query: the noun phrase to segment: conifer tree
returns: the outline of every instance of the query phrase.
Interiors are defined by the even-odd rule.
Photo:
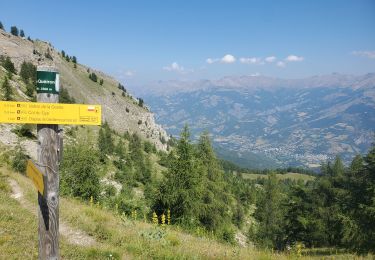
[[[10,33],[15,36],[19,36],[19,32],[17,27],[15,26],[11,26]]]
[[[199,221],[199,212],[201,208],[201,189],[199,176],[197,170],[197,166],[194,158],[193,147],[190,141],[190,133],[188,127],[185,125],[176,148],[176,156],[171,164],[171,166],[166,174],[166,180],[159,188],[159,194],[153,206],[159,213],[163,212],[169,208],[173,214],[175,221],[187,226],[196,226]]]
[[[6,58],[2,60],[2,65],[7,71],[11,73],[16,74],[17,72],[15,68],[14,64],[11,60],[9,56],[6,57]]]
[[[0,29],[3,30],[4,30],[4,27],[1,21],[0,22]]]
[[[34,85],[36,84],[36,66],[29,62],[24,61],[21,65],[20,73],[19,74],[24,82],[27,84],[28,83],[30,83]]]
[[[115,152],[117,156],[119,156],[120,159],[124,159],[126,154],[126,149],[123,141],[121,140],[123,139],[120,139],[115,147],[114,152]]]
[[[73,145],[67,146],[64,152],[64,158],[61,167],[61,192],[64,194],[70,195],[74,197],[79,197],[88,200],[92,197],[96,201],[101,193],[100,180],[98,173],[98,153],[95,148],[81,142]]]
[[[5,79],[2,85],[2,89],[4,90],[4,95],[3,100],[8,101],[12,100],[12,97],[11,97],[13,93],[12,94],[12,90],[7,77],[5,77]]]
[[[200,137],[197,148],[197,155],[196,157],[199,163],[199,175],[200,173],[203,187],[202,192],[202,209],[199,217],[202,225],[209,230],[218,230],[225,224],[229,224],[231,221],[231,216],[227,213],[231,211],[229,203],[230,199],[229,196],[225,190],[226,184],[223,177],[223,171],[220,166],[212,147],[208,132],[204,132]]]
[[[98,143],[99,155],[100,161],[104,162],[106,157],[106,151],[107,149],[105,140],[104,131],[102,127],[99,130],[98,139]]]
[[[105,161],[106,157],[106,155],[110,155],[113,153],[114,149],[113,139],[112,136],[112,132],[107,122],[105,122],[101,128],[100,127],[98,138],[98,146],[100,155],[100,159],[102,162]]]
[[[260,223],[258,236],[257,239],[259,244],[268,248],[281,248],[284,237],[283,231],[282,229],[283,211],[281,207],[282,203],[282,194],[279,187],[277,178],[275,173],[271,173],[265,183],[264,188],[264,192],[263,196],[260,200],[258,206],[258,210],[256,214],[258,219]]]
[[[23,30],[21,28],[20,33],[20,37],[25,37],[25,34]]]
[[[106,151],[108,155],[113,154],[114,149],[114,145],[112,136],[112,132],[110,128],[108,123],[106,121],[103,126],[104,128],[104,134],[106,145]]]
[[[134,175],[137,181],[144,182],[144,177],[145,171],[143,149],[142,143],[140,138],[135,132],[131,137],[130,139],[129,146],[130,160],[131,158],[134,174]]]

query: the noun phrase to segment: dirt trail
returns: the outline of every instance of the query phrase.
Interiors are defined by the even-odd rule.
[[[81,230],[76,229],[70,226],[66,223],[60,219],[59,229],[59,233],[71,244],[82,246],[92,246],[98,243],[91,237]],[[30,203],[24,198],[23,193],[21,188],[18,184],[14,179],[9,179],[9,183],[12,189],[11,197],[15,199],[20,202],[21,206],[25,208],[31,212],[35,215],[37,215],[37,208]]]

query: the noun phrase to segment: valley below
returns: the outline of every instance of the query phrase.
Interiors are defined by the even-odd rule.
[[[368,74],[361,76],[350,76],[338,74],[325,75],[299,80],[285,80],[263,77],[228,77],[215,81],[181,82],[160,82],[154,87],[155,91],[145,97],[157,119],[169,133],[177,136],[184,125],[188,124],[192,131],[194,139],[197,139],[201,132],[208,131],[211,135],[219,157],[230,160],[244,167],[255,168],[272,168],[294,166],[317,168],[324,162],[331,160],[338,154],[347,163],[357,154],[365,154],[374,140],[375,118],[375,74]]]

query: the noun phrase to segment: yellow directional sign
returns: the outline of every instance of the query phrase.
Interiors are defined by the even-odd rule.
[[[44,182],[43,175],[39,169],[33,162],[32,160],[29,160],[28,159],[26,172],[28,177],[32,180],[35,186],[41,195],[43,195],[44,191]]]
[[[21,102],[4,101],[0,101],[0,123],[9,123],[32,124],[58,124],[81,125],[101,125],[101,105],[95,105],[71,104],[49,103]]]

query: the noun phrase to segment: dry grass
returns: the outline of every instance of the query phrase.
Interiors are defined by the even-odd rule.
[[[150,259],[286,259],[337,259],[355,259],[354,255],[331,251],[322,251],[316,250],[304,251],[302,258],[286,254],[248,248],[242,248],[217,242],[208,238],[197,237],[186,233],[175,227],[160,228],[142,221],[134,221],[97,206],[93,206],[72,198],[61,198],[60,205],[60,218],[74,227],[84,231],[95,238],[98,243],[95,248],[71,245],[65,238],[61,239],[61,255],[63,259],[112,259]],[[9,196],[9,188],[3,188],[0,184],[0,259],[16,259],[37,258],[37,219],[31,212],[22,208],[20,204]],[[0,182],[7,187],[4,177],[15,179],[24,192],[25,199],[37,206],[36,197],[36,192],[30,180],[23,176],[12,172],[2,167]],[[359,259],[371,259],[372,255],[368,257]]]
[[[294,173],[291,172],[284,174],[276,174],[276,175],[279,180],[283,180],[288,179],[299,181],[299,180],[306,181],[311,181],[315,179],[315,177],[313,176],[297,173]],[[246,179],[254,180],[260,178],[268,178],[268,175],[262,174],[257,174],[243,173],[243,178]]]

